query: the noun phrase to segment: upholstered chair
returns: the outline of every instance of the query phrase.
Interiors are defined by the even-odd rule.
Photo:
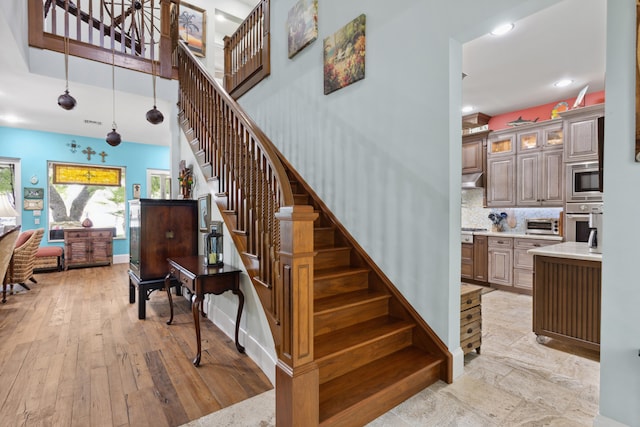
[[[1,235],[0,238],[0,276],[3,281],[3,292],[2,303],[6,302],[6,289],[8,268],[12,257],[16,242],[20,233],[20,228],[19,226]]]
[[[6,283],[11,285],[12,292],[14,284],[19,284],[26,289],[31,290],[25,283],[29,280],[34,283],[38,283],[33,276],[33,271],[36,257],[36,253],[42,239],[44,232],[44,228],[24,231],[19,236],[14,249],[12,258],[9,267]]]

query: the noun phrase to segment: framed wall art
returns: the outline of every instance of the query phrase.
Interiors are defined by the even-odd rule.
[[[209,232],[210,211],[211,207],[211,196],[208,192],[208,194],[198,197],[198,215],[199,231],[204,232]]]
[[[40,188],[24,187],[24,198],[27,199],[43,199],[44,197],[44,188]]]
[[[180,38],[186,42],[190,50],[197,56],[204,57],[206,49],[206,11],[203,9],[185,2],[181,0],[180,5],[180,10],[178,20],[178,31]]]
[[[293,58],[296,54],[302,50],[311,43],[317,39],[318,33],[318,23],[317,19],[318,9],[318,4],[317,0],[299,0],[289,12],[287,20],[288,42],[288,55],[289,59]]]
[[[362,14],[332,35],[324,39],[324,93],[325,95],[347,86],[357,81],[364,79],[365,75],[365,55],[366,39],[365,34],[366,20],[366,16]]]

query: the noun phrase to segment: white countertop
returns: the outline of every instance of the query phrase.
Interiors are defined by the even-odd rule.
[[[589,252],[588,244],[583,242],[563,242],[563,243],[527,250],[528,254],[538,255],[561,258],[577,259],[591,261],[602,261],[602,254]]]
[[[560,242],[564,239],[562,236],[554,235],[545,235],[529,234],[514,232],[510,232],[506,231],[504,232],[482,231],[476,231],[472,233],[475,235],[481,235],[494,237],[527,238],[532,239],[547,240]]]

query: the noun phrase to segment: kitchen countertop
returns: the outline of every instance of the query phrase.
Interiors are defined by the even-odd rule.
[[[602,254],[589,252],[588,244],[583,242],[564,242],[562,243],[538,248],[527,250],[529,254],[553,257],[574,259],[592,261],[602,261]]]
[[[482,231],[476,231],[472,233],[475,235],[481,235],[494,237],[527,238],[532,239],[547,240],[560,242],[564,239],[562,236],[554,235],[541,235],[527,234],[520,232],[510,232],[506,231],[504,232]]]

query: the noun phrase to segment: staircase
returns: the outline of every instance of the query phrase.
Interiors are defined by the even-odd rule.
[[[285,406],[312,404],[318,406],[308,411],[317,421],[308,425],[338,425],[355,426],[365,424],[438,380],[451,381],[451,356],[442,342],[402,296],[275,147],[271,147],[272,153],[282,165],[292,193],[294,207],[308,207],[313,213],[313,258],[311,316],[312,361],[302,365],[317,372],[317,391],[308,394],[307,399],[317,395],[317,402],[296,401],[297,393],[286,393],[291,400]],[[288,352],[282,351],[288,327],[295,329],[297,325],[284,325],[280,303],[270,295],[265,297],[265,288],[274,289],[281,285],[277,277],[270,286],[256,270],[265,257],[250,254],[248,250],[250,233],[244,223],[251,214],[242,212],[247,202],[240,202],[236,196],[231,197],[224,187],[229,185],[235,194],[243,184],[231,185],[229,170],[217,168],[215,158],[206,150],[220,152],[217,142],[204,135],[220,135],[220,127],[204,133],[199,128],[203,123],[192,123],[191,119],[213,124],[213,117],[202,117],[202,111],[217,111],[230,118],[229,109],[241,108],[230,99],[224,108],[219,107],[217,98],[212,106],[196,105],[199,101],[191,97],[215,98],[225,93],[207,76],[197,76],[198,72],[207,73],[195,64],[188,72],[180,72],[181,90],[181,124],[202,170],[210,180],[219,181],[220,191],[214,198],[251,275],[272,327],[279,356]],[[252,149],[233,148],[232,161],[240,170],[233,176],[241,181],[256,172],[247,162],[247,157],[253,157]],[[246,139],[246,129],[238,126],[237,119],[231,119],[231,138],[242,145]],[[282,416],[276,409],[277,425],[300,425],[297,416]],[[180,70],[190,60],[180,53]],[[197,95],[209,92],[208,85],[216,92],[216,96]],[[281,397],[280,387],[276,381],[276,394]],[[190,96],[188,87],[198,88]],[[185,81],[196,78],[197,82]],[[254,124],[248,119],[247,126]]]
[[[278,426],[305,426],[322,425],[359,426],[367,423],[438,380],[452,382],[452,357],[444,344],[376,265],[292,166],[225,90],[220,87],[181,41],[174,56],[171,25],[162,25],[160,69],[172,77],[174,61],[180,82],[179,121],[204,175],[219,186],[214,199],[231,234],[263,307],[275,342],[278,361],[276,368],[276,422]],[[42,0],[29,0],[29,7],[37,30],[30,28],[30,44],[59,51],[62,47],[60,35],[43,32]],[[56,0],[53,4],[80,22],[96,27],[95,19],[66,1]],[[159,2],[163,17],[176,21],[179,1]],[[106,46],[101,37],[99,46],[89,46],[81,40],[77,37],[69,47],[73,55],[74,49],[97,50],[96,59]],[[117,38],[114,28],[137,10],[129,8],[114,17],[110,37]],[[262,14],[253,20],[268,25],[268,0],[263,0],[255,10]],[[240,72],[251,79],[269,70],[266,63],[256,61],[256,71]],[[130,58],[121,60],[131,62],[144,52],[131,49]],[[146,70],[153,56],[141,59],[140,70]],[[154,10],[155,0],[144,0],[141,11],[147,5]],[[121,51],[133,44],[120,37]],[[69,37],[69,26],[65,26],[64,37]],[[55,6],[50,13],[55,17]]]

